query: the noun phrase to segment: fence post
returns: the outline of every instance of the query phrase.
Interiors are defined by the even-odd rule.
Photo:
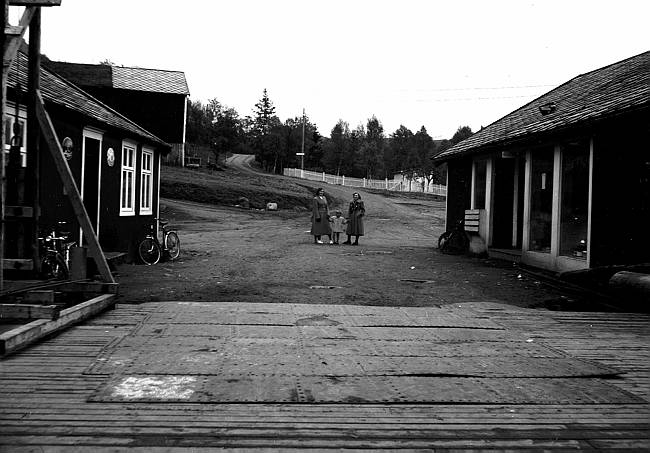
[[[342,186],[345,186],[345,177],[343,174],[342,179]]]
[[[387,191],[388,188],[388,180],[389,179],[385,178],[385,187]]]
[[[366,178],[363,178],[363,186],[365,189],[366,185]]]
[[[322,181],[325,182],[326,178],[326,176],[325,172],[322,172]]]

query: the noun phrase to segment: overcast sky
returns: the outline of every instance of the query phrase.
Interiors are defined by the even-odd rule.
[[[340,118],[355,127],[374,115],[380,120],[387,135],[403,124],[414,132],[424,125],[431,136],[448,139],[460,125],[468,125],[475,131],[573,77],[650,49],[650,0],[435,1],[428,0],[63,0],[60,7],[43,8],[42,50],[50,59],[80,63],[96,63],[108,59],[119,65],[184,71],[189,85],[191,99],[203,101],[214,98],[238,111],[241,116],[250,115],[265,87],[281,120],[302,115],[302,108],[326,137]]]

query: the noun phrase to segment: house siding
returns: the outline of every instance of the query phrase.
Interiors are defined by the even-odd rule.
[[[650,211],[650,184],[648,180],[650,176],[650,113],[633,118],[628,118],[624,121],[617,121],[596,130],[594,137],[594,162],[593,177],[595,182],[592,197],[592,267],[620,264],[650,262],[650,237],[649,233]]]
[[[184,143],[184,123],[186,95],[136,91],[112,88],[90,87],[84,87],[88,92],[164,141],[171,143]]]
[[[133,137],[125,136],[123,132],[113,129],[107,129],[103,134],[101,150],[101,176],[99,218],[99,241],[104,251],[118,251],[129,252],[130,259],[135,259],[135,249],[137,242],[147,230],[149,224],[157,214],[159,182],[157,178],[160,152],[150,144],[144,143],[154,150],[152,214],[139,215],[142,142]],[[41,143],[41,149],[46,151],[41,153],[41,226],[55,226],[57,221],[66,220],[73,240],[78,241],[79,225],[71,205],[64,192],[61,180],[55,168],[51,154],[47,152],[46,143]],[[67,162],[80,193],[82,156],[83,127],[93,126],[97,128],[102,126],[90,124],[83,116],[50,107],[53,122],[59,141],[68,136],[73,140],[74,148],[72,158]],[[129,139],[138,143],[136,154],[136,170],[135,174],[136,194],[135,200],[136,212],[134,216],[120,216],[120,190],[122,143],[124,139]],[[115,161],[112,167],[108,165],[106,157],[109,148],[114,149]],[[86,178],[97,179],[97,174],[86,174]]]

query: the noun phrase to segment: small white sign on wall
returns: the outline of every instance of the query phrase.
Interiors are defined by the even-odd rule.
[[[108,148],[106,157],[107,163],[109,167],[113,167],[115,162],[115,154],[113,148]]]

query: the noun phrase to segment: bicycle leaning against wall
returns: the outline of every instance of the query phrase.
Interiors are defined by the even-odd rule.
[[[67,222],[60,221],[55,228],[48,229],[40,238],[38,236],[41,260],[40,266],[42,278],[49,279],[65,280],[69,278],[70,253],[70,249],[77,244],[73,241],[69,241],[69,237],[70,233],[60,231],[61,227],[67,224]]]
[[[180,240],[176,231],[167,227],[169,222],[154,217],[152,224],[151,222],[149,226],[149,231],[144,238],[139,244],[137,249],[139,257],[144,264],[153,265],[159,262],[161,258],[165,257],[167,259],[173,260],[179,257],[180,253]],[[156,226],[156,221],[160,221],[160,227],[162,230],[162,242],[159,241]]]
[[[438,240],[438,247],[441,252],[447,254],[461,254],[466,253],[469,249],[469,245],[470,241],[468,236],[464,229],[464,220],[459,220],[451,230],[447,231],[440,236]]]

